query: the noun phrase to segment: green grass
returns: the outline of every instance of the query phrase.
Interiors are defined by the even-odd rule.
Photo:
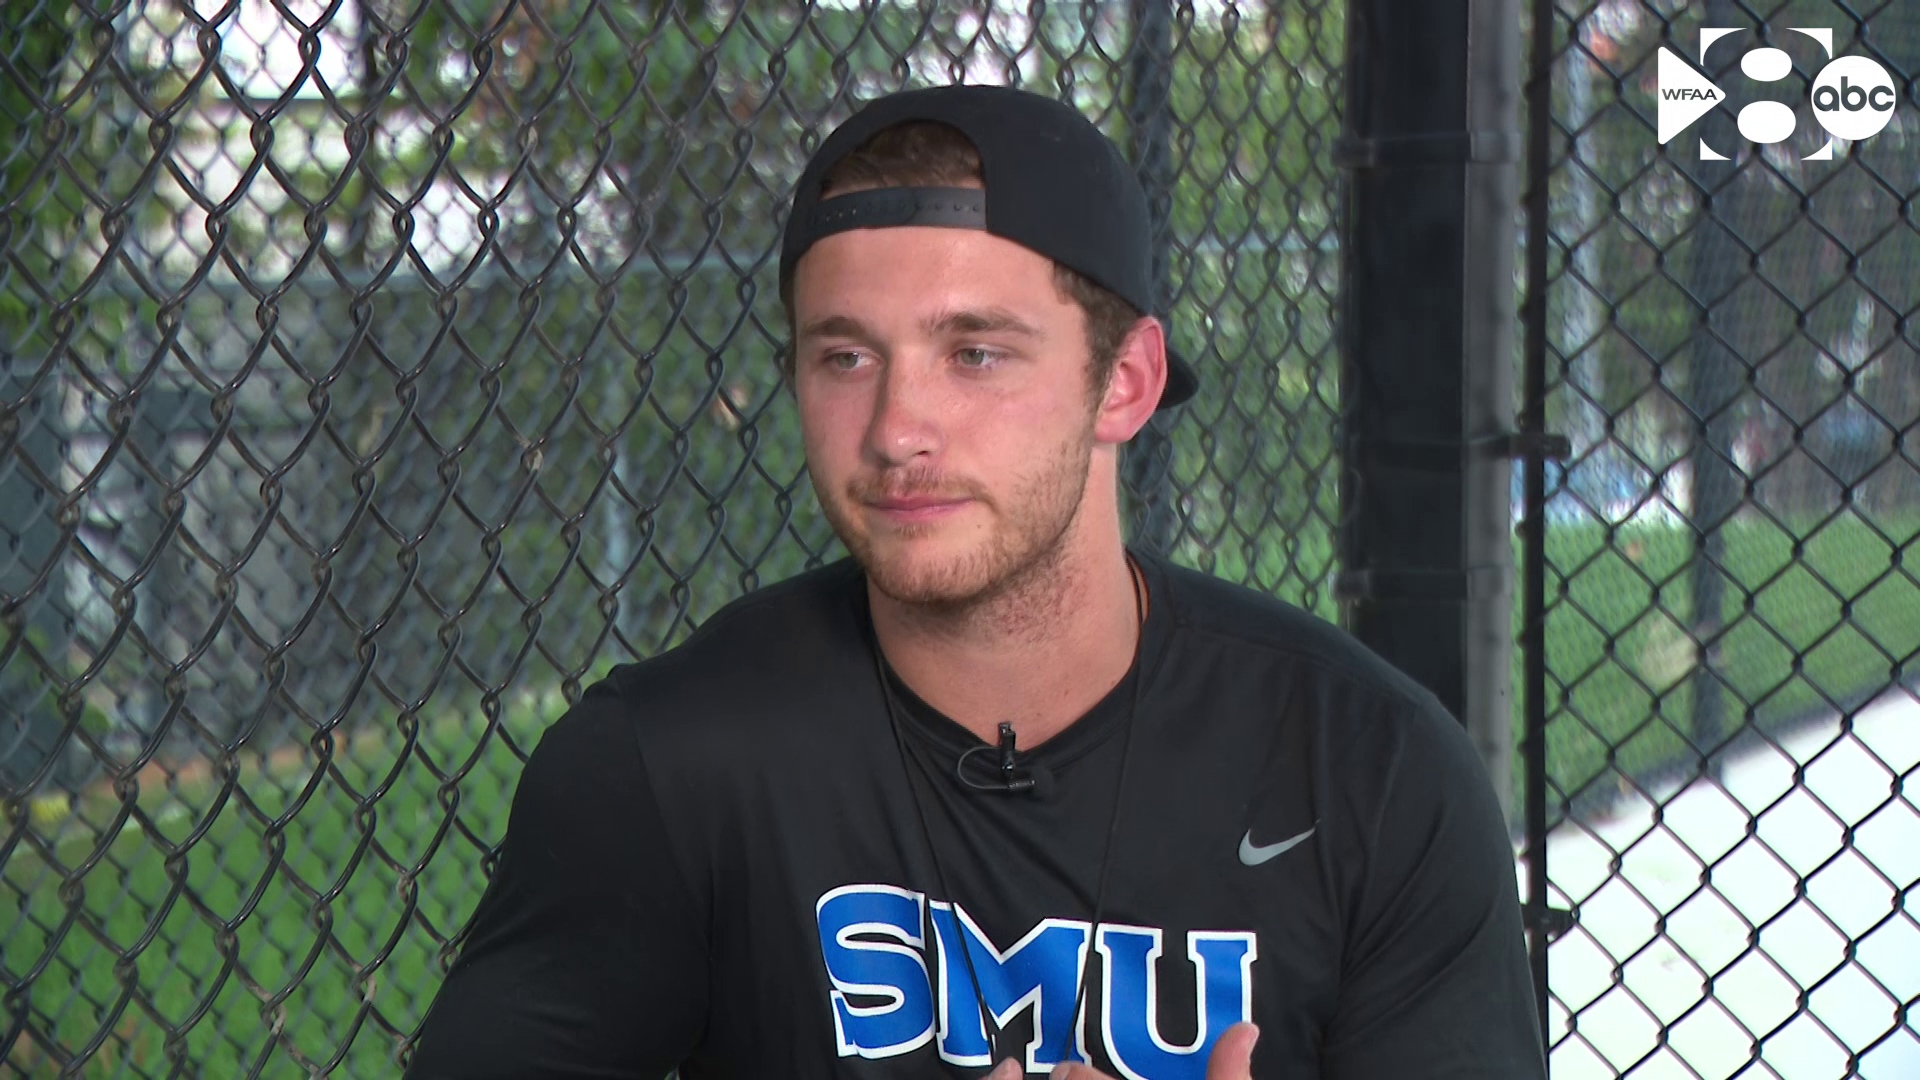
[[[28,992],[32,1021],[59,1050],[23,1034],[0,1065],[0,1075],[51,1076],[69,1055],[97,1039],[101,1043],[79,1076],[171,1076],[176,1056],[194,1076],[304,1076],[344,1054],[333,1075],[368,1077],[396,1075],[394,1031],[411,1032],[441,981],[440,941],[466,920],[484,885],[480,843],[498,842],[520,760],[478,722],[452,718],[430,725],[402,764],[398,732],[366,732],[322,769],[316,753],[300,748],[240,761],[237,790],[221,801],[222,785],[200,771],[141,786],[136,802],[151,824],[118,820],[122,805],[110,790],[95,787],[64,809],[56,799],[35,802],[28,813],[46,846],[14,848],[0,874],[0,962],[13,980],[40,966]],[[527,740],[558,715],[559,701],[525,705],[503,725]],[[457,793],[452,830],[429,759],[442,769],[473,765],[448,794]],[[165,1031],[193,1020],[181,1041],[169,1048]],[[125,998],[131,985],[152,1004]]]
[[[440,942],[468,917],[482,890],[481,847],[500,838],[520,759],[475,717],[453,714],[428,723],[410,753],[393,718],[362,728],[352,745],[335,748],[329,769],[310,748],[239,761],[235,793],[202,773],[142,784],[135,801],[152,825],[120,823],[121,799],[98,786],[67,807],[45,799],[20,811],[43,846],[20,843],[0,869],[0,961],[13,981],[35,971],[27,993],[33,1025],[50,1033],[59,1055],[24,1035],[0,1064],[0,1075],[52,1075],[67,1054],[100,1040],[80,1076],[171,1076],[176,1059],[190,1076],[302,1076],[341,1057],[336,1076],[394,1075],[395,1033],[413,1030],[441,979]],[[1549,531],[1549,775],[1563,794],[1593,793],[1699,757],[1685,736],[1692,719],[1691,537],[1670,525],[1556,525]],[[1753,520],[1726,529],[1726,638],[1711,663],[1729,682],[1728,721],[1766,726],[1886,687],[1898,662],[1920,651],[1920,582],[1896,565],[1920,562],[1920,514],[1874,528],[1853,516],[1789,531]],[[554,693],[510,708],[502,724],[524,751],[564,705]],[[1213,572],[1285,574],[1286,559],[1246,561],[1217,553]],[[1324,544],[1306,543],[1294,560],[1331,558]],[[1297,599],[1322,599],[1310,582],[1277,582],[1305,592]],[[154,1004],[119,1005],[129,985]],[[182,1040],[169,1048],[165,1029],[187,1025]],[[442,796],[457,796],[450,831]],[[464,774],[444,787],[433,768]]]
[[[1920,514],[1908,513],[1871,522],[1847,513],[1828,521],[1778,525],[1757,516],[1737,520],[1724,529],[1722,637],[1704,662],[1720,679],[1725,726],[1717,739],[1694,742],[1699,655],[1692,641],[1694,539],[1680,528],[1652,523],[1555,525],[1549,528],[1547,590],[1548,774],[1559,796],[1591,798],[1672,767],[1698,767],[1700,752],[1752,726],[1767,730],[1838,703],[1848,706],[1920,671]],[[1516,692],[1516,731],[1521,722],[1520,695]]]

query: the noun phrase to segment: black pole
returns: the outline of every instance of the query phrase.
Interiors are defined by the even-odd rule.
[[[1512,558],[1509,457],[1522,448],[1512,431],[1514,205],[1517,201],[1519,0],[1352,0],[1348,13],[1347,130],[1335,158],[1351,171],[1342,241],[1343,455],[1346,466],[1337,588],[1351,632],[1432,691],[1460,719],[1479,748],[1504,808],[1512,802]]]
[[[1172,13],[1170,0],[1130,0],[1130,19],[1136,33],[1127,68],[1126,108],[1130,153],[1148,197],[1152,233],[1155,315],[1166,316],[1171,305],[1169,224],[1175,178],[1171,153],[1171,79]],[[1167,553],[1174,541],[1177,525],[1170,472],[1172,447],[1168,432],[1170,419],[1157,415],[1127,446],[1123,468],[1124,485],[1135,499],[1136,542],[1156,553]]]
[[[1687,274],[1691,299],[1701,309],[1689,341],[1684,401],[1692,428],[1688,457],[1691,481],[1694,550],[1689,568],[1692,632],[1701,650],[1691,677],[1691,737],[1705,773],[1714,773],[1714,754],[1730,734],[1725,691],[1715,671],[1727,583],[1720,569],[1724,556],[1724,527],[1738,508],[1744,486],[1732,462],[1736,401],[1745,380],[1745,364],[1730,346],[1751,308],[1732,296],[1753,271],[1754,254],[1741,234],[1756,218],[1765,167],[1737,130],[1732,112],[1723,106],[1704,117],[1699,128],[1669,143],[1668,153],[1694,179],[1700,193],[1699,221]],[[1737,68],[1739,56],[1759,42],[1749,35],[1717,45],[1708,76],[1724,84]],[[1732,0],[1709,0],[1704,24],[1734,27],[1747,23]],[[1702,138],[1732,161],[1699,161],[1697,147]]]
[[[1530,965],[1543,1043],[1549,1044],[1547,812],[1545,582],[1545,457],[1536,454],[1529,457],[1524,480],[1525,515],[1522,521],[1523,555],[1523,703],[1525,728],[1523,746],[1525,837],[1523,852],[1527,876],[1526,919]],[[1540,437],[1546,430],[1546,346],[1548,263],[1551,224],[1549,191],[1554,9],[1553,0],[1534,0],[1527,95],[1526,272],[1522,433]]]

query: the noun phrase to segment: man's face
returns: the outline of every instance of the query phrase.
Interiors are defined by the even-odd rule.
[[[1095,421],[1083,312],[1054,287],[1052,260],[980,230],[936,227],[894,227],[847,231],[823,238],[801,259],[793,278],[794,381],[810,477],[833,528],[881,592],[905,602],[957,604],[990,595],[1057,555],[1087,491]]]

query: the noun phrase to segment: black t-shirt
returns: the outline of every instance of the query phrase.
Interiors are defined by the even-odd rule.
[[[1138,666],[1084,717],[1019,760],[1052,781],[1024,794],[969,789],[955,774],[956,758],[982,741],[893,682],[901,708],[890,722],[877,671],[864,576],[846,560],[751,594],[720,611],[676,650],[611,671],[543,736],[519,783],[499,864],[461,953],[427,1018],[410,1077],[612,1077],[871,1078],[975,1076],[989,1066],[981,999],[1034,1074],[1073,1051],[1117,1077],[1202,1078],[1210,1044],[1236,1019],[1259,1023],[1256,1080],[1545,1077],[1509,846],[1498,806],[1470,740],[1434,697],[1333,626],[1250,590],[1138,553],[1151,596]],[[1089,930],[1125,752],[1128,759],[1097,942]],[[1086,986],[1081,1024],[1070,1020],[1083,956]],[[994,755],[976,755],[974,778],[991,777]]]

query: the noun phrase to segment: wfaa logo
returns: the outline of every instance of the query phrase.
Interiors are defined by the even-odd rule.
[[[1898,95],[1892,75],[1874,60],[1861,56],[1834,57],[1832,28],[1789,28],[1821,44],[1828,61],[1812,82],[1811,102],[1815,119],[1832,136],[1820,150],[1805,156],[1804,160],[1832,160],[1837,140],[1861,141],[1879,133],[1891,121]],[[1726,99],[1726,92],[1666,47],[1659,48],[1657,61],[1657,141],[1664,145]],[[1794,108],[1781,101],[1762,100],[1746,104],[1737,114],[1737,128],[1744,138],[1756,144],[1774,144],[1788,139],[1797,127]],[[1791,56],[1779,48],[1761,47],[1743,54],[1739,69],[1756,82],[1778,82],[1792,73]],[[1708,50],[1719,39],[1744,32],[1744,28],[1709,27],[1701,29],[1700,64],[1706,67]],[[1727,161],[1729,157],[1700,140],[1699,159]]]

